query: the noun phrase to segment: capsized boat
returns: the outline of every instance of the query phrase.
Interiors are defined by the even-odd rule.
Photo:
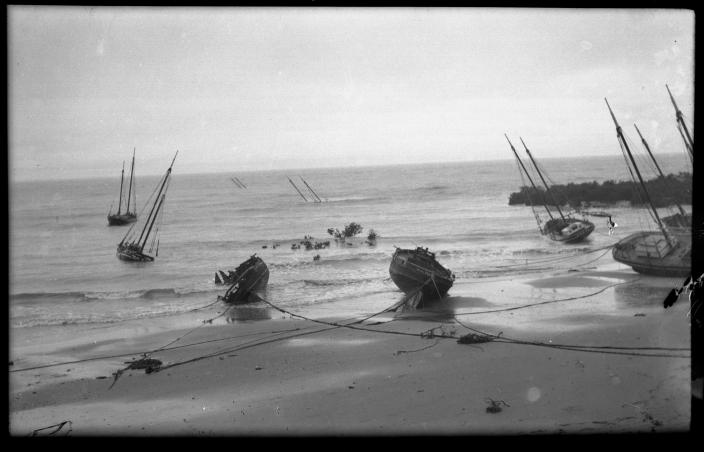
[[[409,294],[420,290],[425,299],[436,299],[444,297],[454,283],[455,275],[448,269],[444,267],[436,260],[435,255],[426,248],[418,247],[414,249],[403,249],[397,247],[392,257],[389,269],[390,276],[394,283],[405,293]]]
[[[234,272],[236,278],[223,296],[219,296],[218,298],[229,304],[242,304],[257,300],[262,297],[268,283],[269,275],[269,270],[265,262],[255,254],[239,265]]]
[[[128,193],[126,207],[126,211],[122,213],[122,201],[124,177],[124,161],[121,177],[120,192],[118,206],[118,211],[114,214],[110,211],[107,216],[108,225],[112,226],[121,225],[125,225],[137,221],[136,206],[136,188],[133,193],[133,187],[134,165],[135,160],[134,149],[131,167]],[[134,204],[132,211],[130,209],[131,204]],[[130,202],[134,199],[134,203]]]
[[[550,219],[544,224],[531,204],[541,234],[546,235],[553,241],[568,243],[574,243],[582,241],[588,237],[595,228],[593,223],[585,219],[577,219],[563,213],[558,203],[552,195],[551,191],[531,153],[521,138],[521,141],[536,171],[540,177],[545,187],[546,193],[552,201],[553,205],[557,210],[559,217],[555,216],[546,203],[542,203]],[[520,175],[525,174],[536,192],[540,192],[539,191],[530,175],[508,137],[505,135],[517,161],[520,165],[519,171],[524,170]]]
[[[136,262],[152,262],[158,254],[159,243],[157,239],[167,192],[171,174],[172,168],[178,152],[176,152],[171,164],[157,186],[159,189],[146,221],[139,233],[132,225],[117,247],[117,257],[122,260]],[[154,248],[156,240],[156,253],[154,257],[149,254]],[[149,249],[146,253],[145,248],[150,238],[152,239]]]
[[[613,247],[612,254],[614,260],[626,264],[639,273],[657,276],[689,276],[691,272],[691,234],[685,233],[672,233],[662,220],[650,197],[642,176],[621,129],[607,100],[605,99],[608,109],[616,127],[617,137],[631,174],[635,173],[645,199],[658,226],[661,231],[642,231],[632,234],[621,240]]]

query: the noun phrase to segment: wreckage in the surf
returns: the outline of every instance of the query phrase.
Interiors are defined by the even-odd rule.
[[[177,151],[169,167],[157,186],[158,190],[149,214],[140,232],[133,227],[138,223],[133,224],[119,243],[117,247],[117,256],[120,260],[135,262],[152,262],[158,254],[159,244],[158,236],[165,205],[166,195],[170,181],[172,168],[178,153]],[[145,251],[145,248],[151,237],[149,249]],[[149,254],[156,248],[154,257]]]
[[[229,304],[243,304],[257,301],[264,298],[269,276],[269,270],[265,262],[255,254],[245,261],[240,264],[235,270],[227,273],[219,272],[226,277],[226,281],[221,280],[223,284],[231,284],[225,294],[217,298]],[[216,272],[216,284],[218,280],[218,275]]]
[[[660,276],[689,276],[691,269],[691,234],[686,228],[673,232],[663,221],[658,211],[652,201],[634,157],[610,106],[605,98],[605,102],[616,127],[618,141],[625,158],[629,172],[636,183],[636,187],[641,187],[641,192],[660,231],[640,231],[632,234],[619,241],[612,250],[612,255],[615,260],[631,267],[638,273]]]
[[[455,275],[436,260],[435,253],[431,252],[426,248],[418,247],[414,249],[403,249],[397,247],[392,257],[389,269],[389,273],[392,280],[406,295],[418,295],[417,301],[421,301],[439,299],[445,296],[454,283]]]
[[[549,219],[543,224],[542,220],[534,208],[531,200],[531,206],[541,234],[546,235],[553,241],[568,243],[574,243],[579,242],[587,238],[595,228],[594,224],[590,221],[577,219],[572,217],[568,214],[564,214],[560,208],[559,204],[555,199],[536,162],[522,139],[521,140],[525,149],[536,171],[540,177],[545,187],[545,192],[552,202],[560,217],[555,216],[544,199],[541,202],[548,215]],[[507,135],[505,135],[510,146],[519,165],[519,174],[526,175],[535,192],[539,192],[533,180]]]

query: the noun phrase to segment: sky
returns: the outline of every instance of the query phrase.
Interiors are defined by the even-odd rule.
[[[202,173],[506,159],[513,158],[504,133],[517,145],[521,136],[537,158],[621,155],[614,126],[603,98],[607,98],[627,137],[640,143],[632,124],[636,123],[655,153],[684,153],[666,83],[691,128],[694,111],[694,11],[663,9],[385,8],[63,7],[39,6],[8,6],[8,117],[10,180],[52,179],[119,176],[123,160],[128,164],[135,148],[137,175],[162,174],[178,149],[175,173]]]

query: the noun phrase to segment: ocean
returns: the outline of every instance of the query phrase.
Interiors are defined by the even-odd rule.
[[[342,168],[199,174],[180,174],[178,159],[174,166],[160,233],[158,258],[152,263],[129,263],[116,258],[116,247],[130,226],[108,227],[106,216],[111,204],[117,205],[119,176],[104,179],[48,180],[10,183],[10,299],[9,320],[11,328],[39,328],[49,326],[96,325],[178,315],[216,302],[228,287],[214,284],[215,271],[232,269],[255,253],[267,263],[270,273],[266,300],[290,311],[313,317],[355,316],[381,311],[404,297],[389,278],[388,268],[395,247],[426,247],[436,253],[438,261],[456,274],[456,282],[482,278],[505,277],[539,267],[543,270],[565,268],[574,259],[590,257],[634,231],[655,228],[645,209],[621,205],[590,210],[608,210],[618,224],[614,236],[609,236],[605,218],[591,217],[597,227],[587,241],[571,245],[556,243],[540,235],[530,206],[508,206],[508,196],[522,185],[515,161],[511,160]],[[629,177],[623,158],[618,155],[605,157],[547,159],[539,160],[555,183],[625,180]],[[236,306],[230,320],[251,321],[273,315],[259,304]],[[329,228],[342,229],[353,221],[363,226],[363,231],[348,244],[339,246],[327,232]],[[685,154],[658,155],[658,162],[666,173],[692,170]],[[161,177],[135,174],[138,212]],[[302,189],[301,175],[324,201],[306,203],[289,183],[288,176]],[[308,235],[315,241],[331,241],[328,249],[291,249]],[[364,242],[371,228],[379,235],[374,246]],[[248,188],[239,188],[229,178],[237,176]]]

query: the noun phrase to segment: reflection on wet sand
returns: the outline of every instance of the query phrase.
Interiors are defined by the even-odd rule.
[[[232,323],[259,320],[267,320],[272,319],[273,309],[266,306],[236,305],[228,308],[225,317],[227,323]]]
[[[471,312],[474,308],[485,308],[495,306],[484,298],[478,297],[447,296],[441,299],[425,300],[414,310],[402,311],[397,314],[396,319],[418,320],[435,322],[451,320],[455,315],[467,312]]]
[[[617,305],[622,308],[645,307],[655,307],[662,308],[664,299],[666,298],[669,292],[676,284],[673,279],[669,278],[646,277],[630,284],[619,285],[614,287],[614,299]]]

